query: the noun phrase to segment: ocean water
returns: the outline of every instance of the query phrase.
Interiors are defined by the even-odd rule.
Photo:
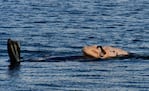
[[[95,61],[93,60],[89,61],[83,60],[83,62],[78,61],[78,59],[74,59],[64,60],[57,62],[57,60],[50,60],[53,62],[34,62],[26,61],[22,62],[20,67],[10,70],[8,66],[9,64],[7,50],[7,39],[10,38],[19,41],[21,45],[21,56],[25,59],[32,59],[37,58],[37,59],[54,56],[54,57],[65,56],[82,55],[81,50],[83,46],[88,45],[106,45],[115,46],[136,54],[148,56],[149,54],[149,1],[147,0],[1,0],[0,3],[0,91],[145,91],[149,90],[149,60],[142,58],[135,58],[117,59],[103,60]]]

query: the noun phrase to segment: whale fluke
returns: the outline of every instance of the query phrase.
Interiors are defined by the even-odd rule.
[[[20,65],[20,44],[16,41],[9,39],[8,38],[7,44],[7,48],[10,61],[10,65],[8,66],[13,67]]]

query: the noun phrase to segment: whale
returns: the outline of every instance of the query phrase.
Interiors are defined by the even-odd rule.
[[[27,62],[25,61],[32,62],[58,62],[71,60],[72,61],[77,61],[75,60],[82,62],[97,61],[107,60],[111,59],[109,60],[114,59],[126,59],[133,58],[137,59],[141,58],[142,59],[147,59],[148,61],[149,57],[148,55],[142,55],[134,53],[129,53],[129,55],[116,57],[114,58],[103,59],[97,58],[99,59],[95,58],[92,58],[84,56],[82,55],[81,57],[80,55],[78,56],[74,55],[76,56],[59,56],[49,57],[33,59],[21,59],[24,57],[21,57],[21,53],[20,50],[21,52],[20,43],[18,41],[10,39],[8,39],[7,42],[7,49],[9,57],[10,62],[9,67],[13,67],[11,68],[19,66],[21,62]]]

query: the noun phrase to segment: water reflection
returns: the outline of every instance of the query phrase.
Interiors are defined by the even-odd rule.
[[[17,66],[8,66],[8,75],[11,77],[15,77],[15,78],[19,77],[19,74],[21,66],[19,65]]]

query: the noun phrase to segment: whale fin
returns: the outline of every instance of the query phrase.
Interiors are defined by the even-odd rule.
[[[16,66],[20,64],[20,46],[18,42],[10,39],[8,39],[7,44],[7,48],[10,61],[10,66]]]

